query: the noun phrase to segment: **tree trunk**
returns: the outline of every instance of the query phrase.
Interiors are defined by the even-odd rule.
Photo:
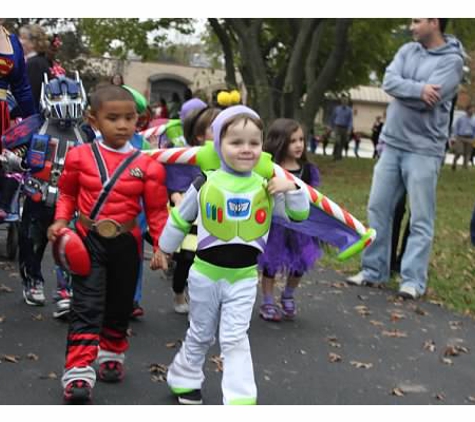
[[[219,40],[221,44],[223,50],[225,61],[225,69],[226,73],[225,80],[228,88],[237,88],[233,50],[231,39],[227,32],[220,24],[217,19],[213,18],[209,18],[208,21]]]
[[[300,19],[297,25],[290,25],[293,27],[298,27],[299,29],[294,45],[292,47],[292,53],[287,68],[283,90],[282,115],[285,117],[292,118],[297,114],[300,107],[300,103],[304,90],[304,68],[302,65],[305,56],[308,52],[312,35],[317,30],[321,24],[321,19]]]
[[[238,45],[243,63],[245,63],[248,70],[243,76],[247,88],[251,95],[251,106],[255,108],[266,123],[273,120],[275,116],[272,101],[271,89],[269,80],[267,76],[265,64],[261,52],[259,40],[260,31],[262,26],[262,19],[234,19],[227,19],[230,26],[236,34],[238,38]]]
[[[308,128],[313,128],[315,116],[321,103],[325,93],[335,78],[345,59],[345,54],[348,44],[348,35],[351,24],[351,19],[337,19],[335,30],[335,38],[334,47],[323,68],[316,78],[315,73],[316,67],[309,62],[306,70],[307,82],[307,98],[304,107],[302,116],[303,122]],[[314,53],[309,56],[308,60],[312,61],[317,60],[314,54],[318,54],[318,48],[316,48]],[[315,34],[313,41],[318,44],[320,36],[319,34]]]

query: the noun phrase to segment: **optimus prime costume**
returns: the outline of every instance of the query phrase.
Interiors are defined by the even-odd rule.
[[[181,403],[201,403],[201,386],[204,380],[203,367],[207,350],[214,342],[216,331],[219,323],[219,338],[223,360],[223,374],[222,387],[224,404],[256,404],[257,390],[254,378],[250,347],[247,333],[255,300],[258,280],[257,256],[264,250],[273,212],[294,220],[304,220],[309,214],[309,204],[302,189],[272,196],[268,194],[264,179],[256,173],[238,174],[225,163],[220,150],[221,130],[226,121],[239,113],[259,117],[254,111],[244,106],[235,106],[222,111],[213,122],[214,144],[222,162],[220,169],[196,180],[187,192],[180,207],[173,209],[160,240],[160,247],[164,252],[171,253],[178,247],[189,230],[194,220],[198,217],[198,245],[195,259],[189,273],[190,325],[184,342],[168,371],[167,382]]]
[[[126,333],[133,304],[142,252],[142,233],[137,221],[140,212],[144,209],[155,250],[158,246],[158,238],[168,218],[164,168],[148,156],[133,148],[130,142],[120,149],[112,149],[99,140],[91,144],[79,146],[68,154],[59,185],[60,193],[56,209],[55,219],[71,220],[75,211],[79,213],[76,228],[90,256],[91,270],[87,276],[72,275],[73,296],[67,340],[66,362],[62,381],[65,399],[69,401],[88,401],[96,380],[96,373],[92,366],[97,357],[99,365],[99,376],[106,381],[119,381],[123,376],[123,364],[128,344]]]
[[[68,152],[77,145],[84,143],[87,138],[80,128],[86,104],[86,95],[77,71],[75,80],[62,76],[49,81],[46,75],[42,86],[41,99],[42,117],[36,115],[25,120],[6,133],[2,140],[4,149],[3,160],[4,167],[11,171],[23,173],[23,189],[26,196],[24,204],[20,232],[20,253],[19,260],[20,272],[23,282],[23,296],[28,305],[45,305],[44,280],[41,270],[41,263],[47,243],[47,229],[53,222],[56,202],[58,197],[58,183]],[[58,287],[56,297],[58,309],[53,316],[60,317],[69,311],[70,292],[67,274],[57,268]]]

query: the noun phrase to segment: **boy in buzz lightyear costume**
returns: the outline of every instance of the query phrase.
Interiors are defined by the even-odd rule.
[[[253,171],[261,156],[263,139],[262,130],[263,126],[258,114],[246,106],[233,106],[221,112],[212,123],[215,148],[220,158],[221,166],[218,170],[197,178],[187,192],[179,207],[173,209],[159,242],[162,251],[171,254],[182,241],[196,218],[198,223],[198,245],[195,259],[189,273],[190,325],[184,342],[168,371],[167,382],[181,404],[202,404],[201,387],[204,380],[203,367],[208,349],[214,343],[216,331],[219,323],[219,339],[223,361],[223,373],[222,386],[224,404],[257,404],[257,390],[254,378],[252,361],[247,333],[255,300],[258,280],[257,256],[264,250],[273,212],[295,221],[301,221],[307,218],[309,213],[309,203],[303,191],[292,181],[282,178],[273,178],[268,182]],[[267,162],[272,170],[270,155]]]

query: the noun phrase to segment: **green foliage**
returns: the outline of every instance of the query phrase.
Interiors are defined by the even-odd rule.
[[[79,27],[85,39],[85,43],[90,49],[91,53],[101,55],[108,53],[112,56],[124,59],[132,52],[144,60],[149,60],[154,59],[157,53],[157,48],[162,44],[166,43],[167,34],[158,30],[169,30],[173,29],[185,34],[193,33],[192,20],[188,19],[146,19],[146,20],[135,18],[126,19],[122,18],[89,18],[79,20]]]

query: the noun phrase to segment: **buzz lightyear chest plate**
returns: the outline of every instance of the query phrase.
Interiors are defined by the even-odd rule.
[[[200,192],[200,211],[203,228],[212,235],[223,241],[229,241],[237,237],[246,242],[251,242],[265,235],[269,230],[271,219],[272,201],[262,183],[254,183],[250,190],[242,192],[234,192],[227,189],[215,182],[208,180],[203,186]]]

